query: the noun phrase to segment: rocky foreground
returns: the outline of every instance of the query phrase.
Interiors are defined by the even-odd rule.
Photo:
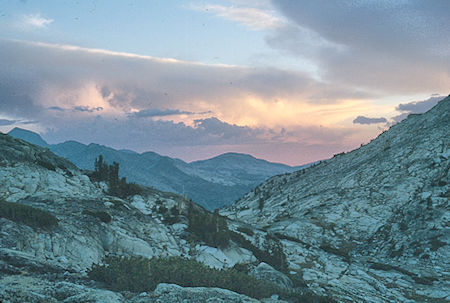
[[[85,273],[95,264],[100,264],[106,255],[154,257],[181,256],[199,261],[214,268],[231,267],[238,263],[253,264],[254,276],[288,279],[270,266],[259,262],[252,252],[232,242],[224,248],[209,246],[201,240],[193,241],[188,226],[186,199],[178,195],[145,187],[142,193],[122,199],[108,194],[108,185],[104,182],[92,182],[90,178],[68,161],[56,156],[46,149],[0,133],[0,302],[7,302],[208,302],[212,299],[224,302],[258,302],[258,300],[225,289],[211,288],[183,287],[162,283],[154,291],[138,293],[112,291],[104,284],[90,280]],[[41,210],[46,212],[45,216],[39,213],[29,215],[25,219],[20,215],[11,216],[12,210],[4,210],[16,205],[28,207],[17,211]],[[199,206],[193,206],[200,213],[208,213]],[[177,208],[177,214],[173,215],[167,210]],[[278,302],[270,297],[262,302]]]
[[[413,115],[384,133],[368,145],[295,173],[276,176],[260,185],[230,208],[221,211],[222,217],[210,214],[178,195],[144,187],[140,193],[120,198],[111,194],[107,182],[96,182],[69,162],[52,154],[49,150],[0,133],[0,302],[281,302],[282,292],[298,293],[298,298],[313,298],[311,290],[322,296],[321,302],[331,302],[331,298],[339,302],[446,302],[450,301],[449,146],[450,98],[446,98],[430,111],[421,115]],[[146,258],[177,256],[199,261],[213,268],[241,268],[253,278],[278,287],[266,297],[257,299],[222,288],[206,287],[185,287],[160,282],[155,289],[140,292],[115,289],[102,281],[90,279],[88,273],[94,264],[101,264],[105,256],[141,256]],[[205,231],[203,221],[212,221],[218,231]],[[290,302],[319,302],[317,296],[315,301],[282,297]]]

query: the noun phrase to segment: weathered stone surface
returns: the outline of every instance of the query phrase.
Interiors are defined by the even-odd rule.
[[[220,303],[230,302],[237,303],[256,303],[260,301],[248,297],[228,290],[218,288],[188,287],[184,288],[177,285],[161,283],[157,287],[154,292],[154,295],[158,298],[152,302],[159,303],[167,302],[206,303],[211,303],[215,302]]]
[[[450,96],[427,113],[420,115],[412,115],[382,134],[369,144],[346,154],[341,154],[312,167],[290,174],[273,177],[246,195],[230,208],[222,211],[222,214],[267,230],[281,238],[291,267],[300,272],[307,284],[319,293],[327,293],[343,302],[443,302],[450,299],[450,212],[449,208],[450,186],[449,178],[450,120]],[[264,198],[264,208],[259,210],[259,199]]]
[[[268,281],[287,289],[293,288],[293,284],[291,280],[284,274],[276,270],[271,266],[263,262],[262,262],[252,270],[249,273],[257,279],[260,280]]]

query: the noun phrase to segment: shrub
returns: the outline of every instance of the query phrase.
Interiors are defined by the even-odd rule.
[[[111,165],[109,165],[103,161],[103,156],[99,154],[99,157],[95,159],[94,165],[95,169],[89,176],[92,181],[105,181],[108,185],[109,189],[108,193],[111,195],[116,196],[121,198],[125,198],[131,196],[142,193],[142,188],[138,185],[134,183],[127,183],[126,178],[119,178],[119,165],[116,161]]]
[[[237,271],[240,272],[247,274],[249,273],[249,264],[245,263],[236,263],[232,268],[232,269]]]
[[[159,283],[171,283],[179,285],[183,287],[215,287],[226,289],[258,299],[270,297],[273,294],[278,293],[282,299],[287,299],[293,302],[304,303],[325,303],[334,301],[328,298],[317,296],[310,292],[305,294],[301,294],[297,292],[283,289],[271,283],[258,280],[244,272],[240,272],[234,269],[214,269],[196,261],[180,257],[157,258],[147,259],[140,257],[124,257],[108,256],[103,259],[103,265],[94,264],[88,272],[88,277],[93,280],[99,281],[105,283],[107,287],[115,291],[125,291],[138,292],[153,291]]]
[[[35,162],[39,165],[49,170],[56,171],[56,166],[51,163],[47,161],[38,159],[38,160]]]
[[[129,291],[136,292],[153,291],[159,283],[173,283],[185,287],[217,287],[230,290],[256,298],[261,298],[268,297],[277,291],[277,287],[271,284],[259,281],[244,273],[229,269],[223,269],[221,270],[210,268],[203,264],[196,261],[179,257],[159,258],[146,259],[141,257],[106,257],[103,261],[103,265],[94,265],[88,272],[89,278],[106,283],[109,288],[116,291]]]
[[[93,212],[88,210],[84,210],[83,209],[82,214],[87,215],[89,215],[97,218],[101,220],[102,222],[107,223],[111,222],[112,218],[107,212],[103,211],[99,211]]]
[[[264,207],[265,202],[263,197],[260,197],[258,201],[258,207],[260,211],[262,211]]]
[[[269,236],[264,239],[263,246],[264,250],[254,245],[248,240],[244,238],[241,234],[231,231],[230,232],[230,238],[235,242],[245,249],[250,250],[257,259],[270,265],[276,269],[283,272],[287,272],[288,265],[287,262],[286,255],[285,255],[280,242],[277,238]]]
[[[230,231],[228,228],[226,219],[218,214],[218,210],[212,214],[202,209],[194,207],[193,202],[189,202],[187,219],[188,217],[188,229],[192,234],[195,240],[199,240],[205,242],[206,245],[219,248],[223,248],[228,247],[230,238]]]
[[[58,225],[58,219],[50,213],[46,211],[34,208],[33,207],[17,203],[13,203],[2,201],[0,201],[0,216],[18,223],[22,223],[34,228],[50,228]]]
[[[245,226],[241,226],[237,227],[237,229],[238,231],[248,235],[251,236],[255,235],[254,234],[253,230]]]

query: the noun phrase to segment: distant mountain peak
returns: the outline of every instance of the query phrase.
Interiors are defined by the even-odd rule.
[[[48,147],[49,145],[46,141],[42,139],[42,137],[37,133],[26,129],[18,128],[20,127],[16,127],[7,134],[15,138],[21,139],[30,143],[43,147]]]

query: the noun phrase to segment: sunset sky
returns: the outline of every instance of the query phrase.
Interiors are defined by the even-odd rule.
[[[0,0],[0,131],[6,132],[16,126],[36,131],[51,144],[73,139],[86,144],[93,142],[120,149],[125,148],[140,152],[151,151],[189,161],[208,158],[226,152],[241,152],[272,161],[298,165],[330,157],[334,154],[356,148],[376,137],[379,133],[411,112],[424,112],[450,93],[450,0],[339,0],[240,0],[206,1],[106,0],[76,1]]]

